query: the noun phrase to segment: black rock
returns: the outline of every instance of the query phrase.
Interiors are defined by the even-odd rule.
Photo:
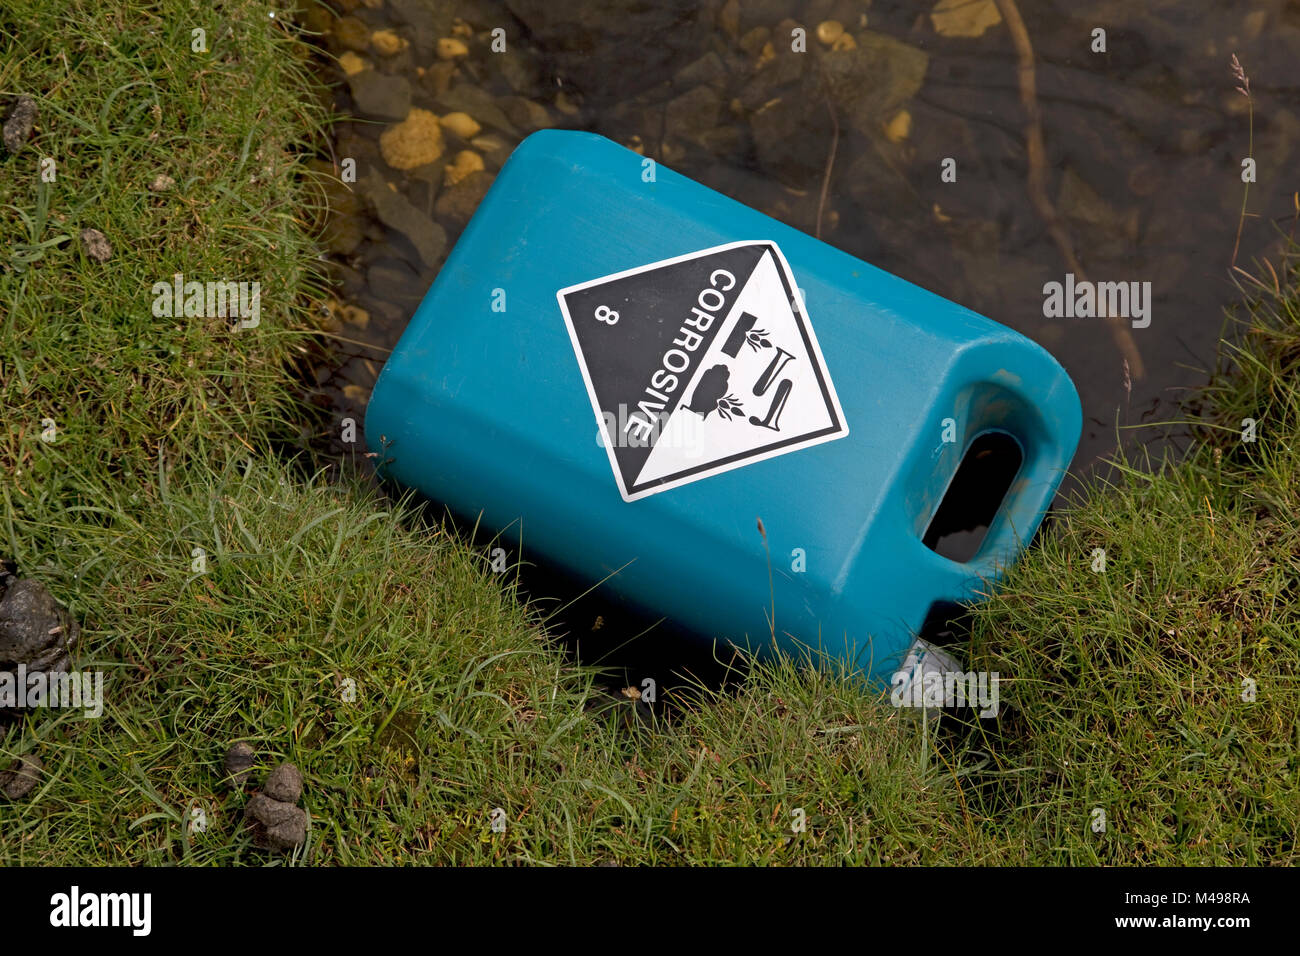
[[[411,107],[411,88],[407,79],[400,76],[391,76],[368,68],[348,78],[348,82],[353,100],[359,113],[370,118],[399,121],[406,117]]]
[[[428,215],[416,207],[401,194],[389,188],[381,176],[372,172],[363,178],[360,183],[362,193],[371,203],[379,220],[409,241],[425,265],[434,266],[440,261],[448,243],[445,230]]]
[[[854,50],[828,51],[820,58],[821,72],[839,115],[840,125],[854,128],[874,137],[889,114],[921,89],[930,59],[925,51],[884,34],[865,31],[856,35],[857,46]]]
[[[27,796],[37,786],[43,770],[43,762],[35,755],[28,755],[21,758],[5,771],[0,773],[0,793],[11,800],[18,800]]]
[[[232,745],[227,752],[224,761],[224,768],[230,779],[232,785],[238,788],[244,786],[251,774],[251,769],[255,761],[255,754],[251,746],[241,741]]]
[[[290,806],[287,818],[276,824],[266,828],[266,839],[270,847],[278,850],[291,851],[306,841],[307,815],[305,811],[297,807]]]
[[[784,96],[766,104],[751,117],[750,125],[759,165],[786,184],[798,188],[807,188],[823,174],[833,135],[833,122],[824,101],[809,101],[797,96]]]
[[[249,800],[245,808],[245,816],[269,827],[284,822],[292,817],[292,811],[297,809],[294,805],[277,800],[261,792],[256,792]]]
[[[3,140],[6,150],[11,153],[17,153],[30,137],[38,115],[36,101],[29,95],[19,95],[3,126]]]
[[[441,194],[435,204],[435,214],[451,227],[458,230],[463,229],[492,184],[494,177],[485,171],[479,171],[471,174],[456,184],[445,189]]]
[[[513,137],[519,137],[519,132],[511,122],[504,111],[496,104],[492,95],[481,88],[467,83],[459,83],[438,96],[435,101],[443,114],[453,112],[464,112],[483,126],[492,127]]]
[[[407,315],[411,314],[422,299],[428,288],[408,266],[399,260],[388,258],[383,258],[371,263],[367,270],[367,287],[371,296],[392,303],[401,309]]]
[[[581,4],[559,3],[554,0],[506,0],[511,11],[524,24],[536,45],[546,50],[561,77],[573,83],[586,95],[588,104],[597,107],[616,102],[670,78],[680,68],[704,55],[721,0],[659,0],[653,3],[629,3],[624,0],[590,0]]]
[[[291,763],[286,762],[276,767],[268,777],[263,787],[263,792],[272,799],[291,804],[295,804],[301,796],[303,787],[303,782],[301,774],[297,767]]]
[[[29,578],[21,579],[8,575],[0,580],[0,669],[11,670],[21,663],[30,671],[65,671],[69,662],[69,650],[74,645],[79,633],[78,625],[40,582]]]
[[[302,809],[291,804],[276,800],[260,792],[253,795],[245,808],[245,817],[252,821],[254,842],[260,846],[267,846],[279,850],[291,850],[302,844],[306,837],[307,814]]]

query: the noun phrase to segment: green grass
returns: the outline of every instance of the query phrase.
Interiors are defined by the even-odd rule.
[[[257,6],[223,2],[209,18],[209,55],[189,53],[196,14],[178,0],[66,3],[55,12],[18,0],[0,11],[0,93],[32,92],[41,102],[39,137],[18,156],[0,156],[0,550],[46,584],[85,624],[76,666],[107,673],[104,716],[39,709],[0,727],[0,760],[35,751],[47,773],[30,798],[0,805],[0,864],[267,863],[240,822],[245,795],[223,779],[222,754],[232,741],[249,740],[259,753],[258,778],[284,758],[303,769],[310,840],[287,860],[320,864],[476,863],[1057,864],[1295,863],[1300,814],[1300,529],[1300,320],[1296,272],[1278,295],[1256,288],[1242,345],[1204,398],[1197,444],[1179,465],[1122,464],[1115,480],[1058,517],[996,598],[978,610],[966,659],[1002,675],[1000,719],[977,727],[895,708],[831,668],[778,660],[722,690],[698,689],[646,726],[588,706],[593,674],[570,665],[487,559],[421,513],[358,482],[326,478],[282,452],[312,421],[292,397],[290,366],[313,334],[311,203],[299,153],[323,134],[298,45]],[[258,279],[264,288],[262,326],[240,331],[214,320],[153,318],[149,286],[177,271],[200,278]],[[74,238],[84,225],[104,230],[116,252],[107,265],[87,261]],[[37,185],[40,155],[57,157],[58,183]],[[146,189],[159,171],[178,181],[170,195]],[[190,807],[203,807],[207,829],[189,832]],[[1258,419],[1257,442],[1240,440],[1244,417]],[[44,417],[59,427],[53,445],[39,440]],[[1092,571],[1094,549],[1106,549],[1106,572]],[[495,807],[505,811],[506,831],[492,832]],[[1241,700],[1244,679],[1256,682],[1255,701]]]

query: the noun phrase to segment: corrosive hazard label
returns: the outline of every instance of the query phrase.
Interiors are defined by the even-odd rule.
[[[848,435],[848,427],[788,264],[773,241],[747,241],[723,245],[570,286],[556,293],[599,424],[599,431],[623,499],[630,501],[725,471]]]

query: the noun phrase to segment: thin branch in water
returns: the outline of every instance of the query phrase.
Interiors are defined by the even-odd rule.
[[[1028,191],[1032,203],[1047,227],[1049,234],[1058,247],[1069,271],[1073,272],[1079,281],[1084,281],[1086,277],[1069,238],[1047,193],[1047,167],[1040,106],[1037,96],[1035,58],[1027,29],[1014,0],[996,0],[997,7],[1007,25],[1018,56],[1018,73],[1020,96],[1028,118],[1025,133],[1028,164]],[[1129,329],[1123,323],[1112,318],[1108,322],[1117,347],[1129,366],[1132,378],[1141,380],[1145,375],[1144,363]]]
[[[1253,97],[1249,89],[1249,78],[1234,52],[1231,60],[1232,74],[1239,84],[1235,89],[1247,98],[1248,104],[1249,130],[1248,157],[1253,157]],[[1230,268],[1235,268],[1246,215],[1247,201],[1249,193],[1249,182],[1244,182],[1243,197],[1239,221],[1230,264]]]
[[[831,145],[824,172],[816,218],[815,237],[820,239],[821,235],[823,213],[827,197],[829,184],[836,156],[840,131],[837,117],[832,100],[828,93],[826,101],[833,125]]]

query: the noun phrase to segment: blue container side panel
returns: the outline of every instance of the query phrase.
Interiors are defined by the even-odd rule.
[[[492,528],[521,527],[523,546],[593,581],[608,577],[620,593],[703,634],[761,648],[771,635],[773,605],[778,646],[816,645],[836,656],[872,660],[864,669],[881,676],[898,660],[934,601],[967,598],[998,576],[1032,535],[1075,449],[1081,424],[1077,397],[1063,370],[1046,352],[1017,333],[837,250],[660,166],[652,183],[642,181],[642,157],[595,135],[547,130],[525,139],[502,170],[381,373],[367,411],[366,440],[389,459],[388,474]],[[774,240],[792,266],[849,428],[847,436],[627,502],[619,493],[555,292],[567,286],[737,240]],[[1021,442],[1026,461],[980,555],[968,565],[953,564],[923,546],[921,536],[971,436],[987,427],[1004,428]],[[960,444],[942,443],[942,420],[956,418]],[[791,572],[791,551],[805,552],[806,572]],[[769,538],[772,587],[767,552],[755,525],[761,517]],[[506,311],[492,311],[496,289],[505,293]]]

